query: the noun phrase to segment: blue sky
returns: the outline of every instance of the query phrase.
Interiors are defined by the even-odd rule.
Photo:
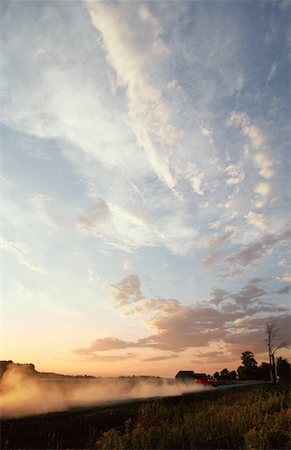
[[[237,367],[242,351],[253,350],[259,359],[267,359],[264,337],[266,323],[275,318],[283,333],[288,333],[291,277],[290,260],[290,67],[291,49],[290,2],[243,1],[225,2],[132,2],[7,2],[2,3],[1,121],[3,212],[2,248],[4,285],[3,294],[2,358],[35,363],[39,369],[100,375],[149,374],[172,376],[181,368],[211,371]]]

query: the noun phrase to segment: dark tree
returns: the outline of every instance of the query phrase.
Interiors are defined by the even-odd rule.
[[[246,368],[242,366],[239,366],[237,370],[238,376],[238,377],[240,380],[244,380],[248,379],[248,373]]]
[[[230,371],[226,368],[222,370],[220,374],[221,378],[224,379],[228,379],[229,372]]]
[[[250,368],[257,367],[257,363],[255,359],[254,358],[254,354],[250,351],[247,351],[243,352],[241,357],[242,363],[245,368]]]
[[[234,370],[230,372],[229,371],[228,378],[231,379],[235,380],[237,376],[237,374],[235,370]]]
[[[269,381],[270,379],[270,364],[266,363],[267,362],[262,362],[261,366],[258,367],[258,379],[264,381]]]
[[[281,357],[280,356],[277,360],[277,371],[280,383],[281,382],[286,383],[290,383],[291,381],[291,367],[289,362]]]
[[[258,375],[258,370],[257,363],[254,357],[254,354],[250,351],[246,351],[244,352],[243,352],[241,357],[242,363],[242,367],[241,365],[238,369],[238,375],[240,379],[245,379],[243,380],[252,379],[256,379]]]

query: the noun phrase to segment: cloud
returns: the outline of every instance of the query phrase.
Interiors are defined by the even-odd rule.
[[[94,205],[81,213],[76,221],[76,227],[77,231],[84,235],[97,237],[101,239],[110,246],[124,251],[131,252],[136,250],[141,247],[152,246],[161,240],[161,236],[156,227],[151,224],[151,222],[141,215],[134,211],[114,205],[113,203],[107,202],[100,198],[98,198]]]
[[[119,350],[124,349],[129,347],[130,345],[129,343],[119,339],[115,338],[107,337],[108,338],[103,338],[97,339],[87,348],[81,348],[72,350],[74,354],[85,356],[90,355],[95,352],[98,351]]]
[[[266,179],[273,177],[275,173],[273,168],[274,164],[270,152],[267,151],[266,138],[262,130],[258,127],[251,123],[249,116],[243,112],[232,112],[229,116],[227,123],[228,126],[240,126],[243,134],[244,135],[249,138],[251,144],[254,150],[260,151],[254,154],[253,158],[255,163],[259,170],[261,176]]]
[[[260,182],[262,183],[258,183],[255,187],[254,192],[262,196],[268,196],[270,194],[271,190],[271,184],[267,182]]]
[[[130,268],[130,262],[127,260],[123,260],[122,263],[122,268],[126,271],[128,271]]]
[[[230,113],[227,123],[227,125],[233,125],[240,126],[243,134],[248,137],[250,141],[253,148],[257,150],[265,146],[266,140],[262,130],[256,126],[252,124],[249,117],[246,113],[242,112],[236,112],[234,111]]]
[[[236,231],[233,226],[227,226],[222,233],[216,233],[212,235],[204,237],[201,243],[205,246],[211,249],[207,256],[203,260],[203,264],[207,266],[215,265],[218,261],[221,252],[217,249],[221,246],[231,243],[232,238]]]
[[[286,316],[289,308],[282,306],[278,306],[267,301],[268,291],[260,286],[262,279],[258,278],[252,278],[237,292],[228,292],[217,288],[213,290],[212,297],[209,302],[201,302],[190,306],[182,304],[179,300],[163,298],[147,298],[142,294],[140,278],[136,275],[132,275],[122,280],[109,289],[112,301],[116,304],[116,308],[120,311],[124,311],[128,314],[138,314],[145,320],[144,325],[153,332],[148,336],[132,341],[126,341],[110,337],[97,339],[87,348],[73,349],[74,354],[87,357],[93,356],[98,352],[105,352],[113,350],[123,350],[127,348],[148,348],[159,351],[174,352],[170,355],[154,355],[144,361],[156,361],[164,359],[169,359],[190,348],[205,347],[213,343],[243,343],[248,339],[255,346],[254,338],[263,340],[263,329],[270,314],[282,316]]]
[[[15,241],[9,241],[4,238],[1,238],[0,247],[7,252],[13,255],[15,255],[19,263],[24,266],[31,270],[42,274],[46,273],[45,269],[41,266],[39,262],[36,261],[30,257],[30,250],[27,243],[18,239]]]
[[[225,171],[229,177],[226,181],[226,184],[230,186],[240,184],[244,181],[245,177],[245,173],[242,169],[242,164],[240,163],[236,163],[238,164],[232,164],[228,165],[225,169]]]
[[[258,154],[254,155],[254,160],[259,170],[260,175],[264,178],[268,179],[274,176],[273,163],[272,159],[270,155],[266,153],[256,153]]]
[[[178,81],[176,80],[172,80],[168,82],[167,87],[169,89],[175,88],[178,84]]]
[[[287,229],[286,231],[276,234],[272,233],[266,233],[261,239],[256,242],[253,242],[245,246],[243,249],[224,258],[224,262],[228,264],[236,263],[241,266],[245,267],[261,258],[278,243],[283,242],[291,238],[291,229]]]
[[[97,199],[94,205],[80,212],[79,216],[76,220],[75,224],[78,232],[89,237],[93,236],[100,239],[110,246],[128,252],[134,252],[143,247],[154,247],[158,245],[162,245],[168,248],[171,253],[180,255],[191,253],[198,233],[194,228],[191,222],[191,216],[182,208],[177,207],[180,202],[173,203],[164,198],[166,204],[162,206],[163,196],[149,200],[154,203],[151,210],[148,203],[144,204],[139,201],[130,202],[129,206],[125,207],[108,201],[106,203],[102,198]],[[162,207],[163,215],[159,214]],[[173,208],[176,203],[177,209]]]
[[[218,247],[223,244],[230,242],[231,238],[235,232],[235,228],[231,226],[229,226],[221,233],[217,233],[203,238],[203,244],[208,247]]]
[[[179,355],[175,353],[173,353],[169,355],[161,355],[148,358],[143,359],[144,362],[155,362],[167,360],[177,358],[179,357]]]
[[[250,211],[247,215],[246,217],[247,221],[248,224],[252,225],[257,228],[261,230],[265,230],[267,227],[267,223],[265,215],[262,213],[259,214],[252,211]]]
[[[212,363],[210,364],[216,363],[221,365],[221,367],[223,363],[224,367],[228,363],[236,363],[238,358],[238,356],[236,353],[232,354],[231,352],[227,352],[225,348],[223,348],[219,351],[203,352],[195,354],[194,357],[198,359],[196,359],[192,360],[193,365],[194,364],[200,365],[202,363]]]
[[[120,217],[124,219],[135,226],[143,228],[148,231],[152,231],[158,233],[158,230],[154,227],[151,224],[142,214],[138,214],[138,212],[136,211],[132,211],[128,209],[122,208],[112,203],[108,203],[108,205],[113,214]]]
[[[267,80],[268,82],[272,81],[275,77],[277,73],[277,66],[276,62],[273,62],[271,66],[271,68],[269,74],[268,73]]]
[[[224,271],[218,276],[223,279],[224,278],[236,276],[244,273],[245,271],[245,269],[241,267],[237,267],[234,269],[224,269]]]
[[[220,252],[216,250],[211,250],[203,259],[203,264],[206,266],[213,266],[217,264],[219,259],[220,253]]]
[[[87,272],[87,277],[90,283],[94,286],[94,285],[102,283],[102,278],[94,271],[90,269],[88,269]]]
[[[287,285],[283,287],[278,290],[277,293],[281,295],[284,294],[288,294],[291,290],[291,285]],[[289,280],[291,283],[291,276],[290,274]]]
[[[169,189],[174,190],[176,183],[171,172],[168,157],[168,146],[173,144],[181,135],[181,131],[174,127],[171,122],[171,112],[163,97],[161,90],[153,84],[145,68],[149,60],[167,54],[167,49],[162,40],[162,29],[158,19],[153,16],[146,5],[139,5],[137,11],[127,8],[124,3],[122,5],[97,2],[86,2],[87,8],[93,24],[100,33],[102,38],[107,60],[116,73],[117,84],[125,88],[128,102],[128,117],[138,145],[143,149],[156,175]]]
[[[256,208],[260,208],[264,207],[267,203],[268,202],[268,198],[272,191],[272,187],[271,183],[267,182],[260,182],[255,186],[254,191],[257,195],[257,196],[253,202]]]
[[[258,285],[262,280],[259,278],[254,278],[250,280],[249,280],[245,286],[239,291],[235,294],[231,294],[231,298],[235,300],[236,303],[245,309],[247,309],[261,297],[265,296],[267,292],[266,290],[258,286]]]
[[[259,128],[251,124],[247,124],[243,126],[242,130],[244,135],[245,135],[250,139],[251,145],[252,145],[254,149],[259,149],[263,146],[265,145],[265,137],[262,132]]]
[[[195,175],[192,176],[190,180],[191,184],[192,187],[194,192],[200,195],[203,195],[202,186],[203,174],[204,173],[200,172]]]
[[[281,280],[287,282],[291,282],[291,273],[285,272],[287,273],[285,273],[281,276]]]
[[[180,176],[183,179],[187,180],[190,184],[192,188],[195,193],[201,196],[204,195],[204,189],[203,184],[205,180],[205,175],[206,175],[196,164],[189,162],[188,162],[184,171],[182,168],[177,167],[176,170],[176,174]]]
[[[228,335],[225,340],[225,348],[233,354],[237,354],[243,349],[250,348],[254,352],[261,352],[267,354],[267,349],[265,339],[265,334],[266,324],[274,320],[274,316],[259,317],[247,317],[243,323],[244,328],[241,332]],[[276,323],[282,333],[286,338],[290,337],[290,323],[291,315],[286,313],[276,317]]]
[[[72,352],[76,354],[82,358],[82,361],[89,362],[100,362],[113,363],[121,361],[126,361],[130,359],[136,359],[136,355],[134,353],[128,352],[125,354],[101,354],[94,352],[86,354],[78,353],[75,351]]]
[[[218,305],[226,299],[229,295],[230,294],[226,291],[222,289],[218,288],[214,288],[211,293],[212,297],[210,300],[210,303],[212,303],[216,305]]]
[[[208,128],[205,126],[200,126],[201,134],[207,138],[209,143],[210,144],[214,144],[213,131],[212,129]]]
[[[92,26],[81,2],[75,2],[69,10],[61,2],[50,5],[49,9],[46,4],[36,6],[32,3],[28,9],[19,3],[16,8],[10,8],[3,18],[3,47],[5,54],[3,61],[3,72],[5,80],[5,91],[10,94],[5,97],[5,106],[2,110],[1,119],[3,124],[16,131],[29,136],[37,137],[39,142],[31,146],[45,148],[48,140],[54,140],[57,152],[61,150],[65,158],[61,163],[76,162],[76,153],[80,151],[84,162],[94,164],[104,172],[115,170],[126,162],[126,171],[134,178],[149,176],[150,168],[142,154],[133,151],[132,132],[127,125],[125,118],[126,106],[121,102],[117,104],[115,96],[111,93],[108,78],[108,67],[105,62],[100,39],[96,41],[96,33]],[[20,45],[15,47],[14,37],[17,33]],[[22,59],[21,70],[15,72],[14,67],[19,66]],[[79,37],[77,45],[75,45],[75,35],[76,31]],[[81,172],[78,162],[74,168]],[[68,171],[63,171],[66,178]],[[62,18],[66,15],[66,23]]]
[[[42,194],[36,194],[28,200],[34,206],[37,208],[41,209],[45,208],[46,204],[51,202],[56,200],[55,199],[55,198],[50,196],[46,196]]]
[[[125,278],[117,284],[112,284],[110,287],[112,297],[117,307],[126,306],[130,305],[135,304],[144,298],[141,292],[140,285],[140,280],[138,276],[133,274]]]
[[[74,297],[80,290],[80,280],[86,283],[84,294],[94,298],[94,290],[107,287],[100,278],[110,256],[111,302],[121,314],[136,314],[131,319],[147,329],[144,340],[117,335],[126,347],[107,350],[98,350],[105,342],[87,346],[87,356],[115,358],[130,347],[163,350],[168,354],[202,342],[212,343],[236,326],[245,306],[255,308],[257,299],[266,299],[269,293],[259,282],[244,288],[246,270],[253,270],[252,279],[275,268],[273,293],[277,295],[279,274],[288,270],[276,268],[282,225],[288,211],[286,133],[287,98],[282,98],[285,61],[265,60],[266,52],[261,53],[260,70],[253,70],[249,63],[257,60],[250,42],[264,42],[264,30],[251,29],[256,20],[249,21],[242,10],[217,4],[210,16],[207,5],[187,1],[173,11],[161,2],[88,2],[84,4],[74,1],[69,9],[65,2],[30,2],[29,9],[20,1],[5,9],[4,46],[7,53],[4,59],[5,94],[1,116],[10,146],[7,150],[7,177],[20,176],[18,186],[7,185],[12,200],[18,199],[9,209],[8,229],[16,236],[20,227],[26,237],[33,230],[33,237],[43,251],[42,259],[56,268],[61,302],[67,301],[66,285],[70,285],[74,300],[82,310],[81,300]],[[164,297],[155,298],[142,288],[141,278],[131,274],[136,264],[144,275],[156,277],[158,268],[163,268],[163,275],[154,281],[164,286]],[[30,244],[26,251],[18,246],[8,249],[20,263],[34,271],[42,271],[38,255]],[[53,219],[56,207],[63,208],[61,216],[68,226],[44,234],[39,221]],[[39,216],[38,223],[32,223],[31,208],[24,212],[27,199]],[[75,256],[82,255],[83,273],[78,273]],[[279,312],[265,302],[262,314]],[[273,48],[281,48],[284,29],[274,43]],[[181,289],[181,300],[169,297],[172,288],[176,297]],[[35,159],[35,153],[44,153],[46,160]],[[227,114],[236,107],[229,117],[228,128],[224,127]],[[214,286],[207,303],[201,301]],[[117,273],[130,276],[119,281]],[[60,174],[60,183],[50,174]],[[23,181],[21,196],[16,190]],[[190,289],[192,293],[186,303],[185,297]],[[236,276],[236,280],[227,280],[226,276]],[[70,227],[75,216],[75,230]],[[259,288],[266,291],[260,297]],[[99,252],[97,264],[95,247]]]
[[[76,226],[78,230],[82,233],[87,234],[95,234],[97,230],[101,229],[103,227],[110,215],[110,210],[108,206],[104,200],[98,199],[95,205],[91,207],[82,213],[76,222]]]

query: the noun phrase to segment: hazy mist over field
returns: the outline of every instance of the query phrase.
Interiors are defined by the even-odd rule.
[[[155,378],[132,378],[90,379],[42,378],[38,375],[30,374],[21,366],[11,365],[4,374],[0,382],[0,417],[5,418],[19,417],[58,411],[87,406],[102,405],[134,399],[180,395],[184,393],[210,389],[196,384],[191,380],[186,381],[170,380]]]

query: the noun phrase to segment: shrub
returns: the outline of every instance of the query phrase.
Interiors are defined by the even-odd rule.
[[[281,411],[271,415],[267,415],[264,422],[259,426],[251,428],[244,436],[246,449],[252,450],[269,449],[291,449],[290,422],[290,413],[291,409],[288,411]]]

